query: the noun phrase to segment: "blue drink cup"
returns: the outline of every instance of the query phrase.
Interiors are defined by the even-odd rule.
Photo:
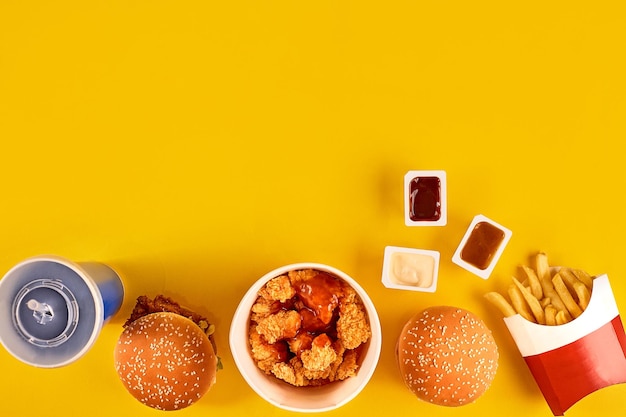
[[[103,326],[121,307],[124,295],[124,289],[120,276],[109,266],[95,262],[74,262],[58,256],[35,256],[20,262],[7,272],[0,282],[0,341],[10,354],[24,363],[40,368],[54,368],[71,364],[83,356],[93,346]]]

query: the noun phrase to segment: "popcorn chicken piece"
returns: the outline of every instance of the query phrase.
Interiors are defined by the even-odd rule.
[[[301,358],[304,368],[309,371],[314,371],[322,372],[330,370],[330,366],[337,358],[337,354],[333,348],[330,338],[325,333],[313,338],[311,350],[306,350],[301,353]]]
[[[283,275],[269,280],[259,292],[259,295],[263,298],[270,301],[276,301],[285,302],[294,297],[295,291],[288,276],[286,275]]]
[[[343,357],[346,350],[345,348],[339,340],[335,340],[333,344],[333,348],[337,355],[336,359],[330,366],[330,373],[329,378],[331,382],[336,379],[336,375],[339,367],[343,361]]]
[[[267,373],[269,372],[274,364],[282,362],[286,360],[288,356],[288,351],[285,343],[278,343],[270,344],[265,340],[263,336],[256,331],[256,326],[251,326],[249,331],[251,351],[253,359],[257,362],[259,368]]]
[[[334,380],[343,380],[356,375],[359,367],[357,363],[358,356],[357,351],[353,350],[347,350],[343,356],[343,360],[337,369],[334,373]]]
[[[299,332],[294,338],[288,339],[289,350],[298,357],[302,352],[302,351],[311,349],[312,344],[314,337],[313,335],[307,332]]]
[[[294,282],[293,285],[296,291],[296,295],[303,304],[309,309],[314,312],[318,320],[325,325],[330,324],[333,320],[335,316],[335,311],[339,304],[344,292],[345,283],[330,274],[322,272],[318,272],[314,275],[306,278],[298,282]]]
[[[343,294],[344,293],[342,302],[343,304],[347,304],[356,303],[360,301],[356,292],[352,287],[346,286],[344,288]]]
[[[310,370],[303,368],[304,377],[308,379],[310,385],[319,386],[324,384],[330,381],[331,371],[330,367],[325,369],[317,371]]]
[[[278,378],[292,385],[300,387],[309,385],[309,381],[304,375],[304,369],[300,360],[295,356],[292,360],[287,363],[278,363],[274,365],[272,369],[272,373]]]
[[[371,338],[371,330],[366,317],[365,311],[360,303],[354,302],[350,303],[342,303],[340,306],[339,318],[337,322],[337,330],[338,338],[342,343],[346,349],[354,349]]]
[[[260,319],[256,327],[256,332],[264,336],[266,341],[271,344],[275,343],[276,341],[295,337],[301,326],[301,317],[298,312],[291,310],[284,311],[283,310],[276,313]]]
[[[302,384],[298,384],[297,382],[294,368],[287,363],[275,363],[271,369],[271,373],[279,379],[283,380],[288,383],[292,385],[299,386],[303,386]]]
[[[307,280],[317,275],[319,272],[312,269],[307,269],[303,270],[289,271],[288,276],[293,287],[295,287],[302,282]]]
[[[276,312],[276,308],[275,301],[266,299],[262,297],[258,297],[255,303],[252,307],[251,310],[255,315],[261,317],[269,315]],[[255,321],[259,321],[256,318]]]

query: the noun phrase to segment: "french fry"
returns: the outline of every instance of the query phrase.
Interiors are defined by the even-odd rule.
[[[593,278],[590,274],[583,270],[577,269],[573,269],[572,271],[577,278],[586,285],[589,290],[591,290],[593,285]]]
[[[567,323],[580,316],[589,305],[594,277],[583,270],[564,267],[555,268],[550,266],[546,252],[537,252],[534,261],[534,268],[523,265],[519,266],[519,278],[512,277],[513,282],[507,289],[508,299],[502,294],[495,291],[485,294],[485,298],[500,310],[506,318],[518,314],[528,321],[548,325],[561,325]]]
[[[521,265],[520,268],[531,289],[532,294],[539,300],[543,298],[543,290],[539,279],[537,275],[533,269],[525,265]]]
[[[568,290],[572,295],[577,295],[574,288],[576,283],[581,283],[578,279],[574,274],[571,269],[567,268],[561,268],[557,274],[560,275]]]
[[[519,288],[515,284],[511,284],[508,289],[508,293],[512,304],[515,309],[521,316],[527,320],[532,322],[536,322],[536,321],[527,304]]]
[[[553,326],[557,324],[556,321],[557,309],[552,305],[550,304],[545,307],[544,312],[545,310],[545,317],[546,325],[548,325]]]
[[[550,279],[550,285],[544,285],[544,296],[550,299],[553,306],[559,311],[563,311],[567,320],[570,321],[572,318],[566,306],[552,284],[552,282]]]
[[[538,278],[542,284],[542,288],[544,286],[544,282],[547,282],[551,280],[550,268],[549,265],[547,255],[545,252],[539,252],[535,258],[535,264],[536,274]]]
[[[582,311],[580,307],[576,302],[570,293],[562,279],[560,274],[556,274],[552,280],[555,289],[571,315],[576,318],[582,314]]]
[[[484,294],[485,298],[501,311],[504,317],[509,317],[518,313],[515,310],[502,294],[495,292],[491,292]]]
[[[534,296],[530,290],[525,287],[515,278],[512,279],[514,283],[520,291],[527,304],[531,311],[535,319],[536,323],[541,324],[545,324],[545,320],[544,311],[541,305],[539,300]]]
[[[556,325],[562,325],[567,323],[570,321],[566,316],[564,311],[563,310],[559,310],[556,315],[555,320],[556,318]]]
[[[536,273],[542,287],[544,296],[550,298],[552,303],[558,310],[563,311],[569,322],[572,318],[566,306],[561,299],[558,293],[555,291],[550,272],[547,256],[545,252],[539,252],[536,256],[535,260],[536,266]]]
[[[588,307],[591,295],[589,290],[586,285],[579,281],[574,284],[574,290],[578,297],[578,303],[580,307],[583,311]]]

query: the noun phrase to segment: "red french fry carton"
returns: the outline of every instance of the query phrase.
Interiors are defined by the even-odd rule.
[[[527,321],[518,314],[504,319],[509,331],[549,406],[555,416],[563,416],[566,410],[589,394],[607,386],[626,382],[626,335],[607,275],[605,274],[594,279],[590,302],[584,312],[576,319],[563,325],[555,326],[540,325]]]

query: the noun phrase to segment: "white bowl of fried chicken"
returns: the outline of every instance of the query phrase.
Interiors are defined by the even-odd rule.
[[[375,307],[367,294],[355,280],[342,271],[324,264],[312,263],[299,263],[284,266],[269,272],[253,284],[241,300],[232,320],[229,341],[232,354],[239,371],[252,389],[266,401],[282,409],[299,412],[321,412],[338,408],[356,397],[371,379],[378,362],[382,344],[380,323]]]

